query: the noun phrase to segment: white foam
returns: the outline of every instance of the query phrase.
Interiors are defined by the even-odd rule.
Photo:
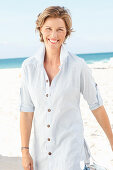
[[[109,59],[111,60],[105,60],[93,62],[92,64],[88,64],[91,68],[104,69],[106,69],[113,68],[113,57],[111,58]]]

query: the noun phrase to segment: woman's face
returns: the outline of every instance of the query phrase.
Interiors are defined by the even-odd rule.
[[[64,41],[65,40],[66,32],[66,28],[64,20],[60,18],[54,18],[51,17],[47,18],[45,22],[40,31],[41,31],[45,45],[47,46],[45,47],[54,48],[58,48],[56,49],[60,48],[60,47]]]

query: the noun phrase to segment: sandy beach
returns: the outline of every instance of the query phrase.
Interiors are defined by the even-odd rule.
[[[1,77],[0,84],[0,170],[20,170],[22,169],[21,160],[21,153],[20,149],[21,145],[20,140],[20,131],[19,127],[20,123],[19,116],[20,116],[19,109],[19,98],[20,78],[21,69],[17,68],[15,69],[0,69],[0,79]],[[108,170],[113,170],[113,153],[112,151],[108,140],[100,126],[97,122],[91,111],[90,111],[87,103],[83,98],[81,95],[81,104],[80,102],[81,111],[83,119],[84,127],[84,135],[87,142],[90,148],[93,157],[101,166],[101,164],[108,168]],[[91,64],[88,66],[92,69],[92,73],[95,80],[99,87],[101,95],[103,99],[104,105],[110,120],[112,128],[113,130],[113,69],[112,65],[101,64],[99,63],[96,65]],[[31,139],[32,141],[32,136]]]
[[[1,156],[0,154],[0,170],[23,170],[23,168],[21,164],[21,157],[13,157]]]

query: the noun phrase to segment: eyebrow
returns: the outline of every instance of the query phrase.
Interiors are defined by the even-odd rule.
[[[47,27],[52,27],[50,26],[44,26]],[[60,28],[65,28],[63,27],[57,27]]]

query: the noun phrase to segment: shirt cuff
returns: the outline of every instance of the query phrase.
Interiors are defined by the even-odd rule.
[[[103,102],[99,103],[96,103],[90,106],[89,105],[90,110],[94,110],[98,108],[103,105]]]
[[[20,106],[20,112],[34,112],[35,108],[34,107],[24,106]]]

